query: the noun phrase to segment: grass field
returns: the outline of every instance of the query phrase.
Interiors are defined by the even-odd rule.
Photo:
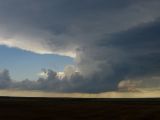
[[[65,98],[36,98],[14,97],[1,97],[0,100],[0,120],[7,120],[5,119],[15,120],[19,119],[20,120],[53,120],[87,120],[104,120],[102,119],[109,120],[160,120],[160,99],[127,99],[93,99]]]

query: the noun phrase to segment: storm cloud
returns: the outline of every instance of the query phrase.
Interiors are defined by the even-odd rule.
[[[78,68],[78,73],[72,71],[73,75],[70,75],[70,79],[65,78],[64,80],[60,80],[55,77],[56,73],[51,70],[48,71],[48,77],[39,79],[35,82],[27,80],[17,84],[17,87],[22,86],[28,89],[36,89],[69,92],[100,92],[117,90],[120,83],[125,80],[135,80],[143,78],[141,83],[149,82],[145,78],[155,76],[159,76],[160,66],[159,62],[160,60],[160,35],[159,37],[160,29],[160,0],[125,0],[121,1],[117,0],[45,0],[0,0],[0,44],[25,50],[41,54],[57,54],[72,57],[75,59]],[[25,87],[30,85],[30,88]]]

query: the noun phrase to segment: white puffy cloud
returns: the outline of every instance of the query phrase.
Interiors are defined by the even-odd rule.
[[[70,77],[75,74],[76,70],[76,69],[73,65],[69,65],[65,67],[64,70],[64,74],[68,79],[72,78]]]

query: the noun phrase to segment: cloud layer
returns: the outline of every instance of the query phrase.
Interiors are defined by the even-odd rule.
[[[0,44],[9,46],[10,47],[15,47],[37,53],[44,54],[49,53],[69,56],[74,58],[77,64],[79,74],[75,73],[69,80],[57,80],[53,71],[48,71],[49,76],[45,79],[40,79],[35,83],[29,80],[24,81],[16,86],[31,87],[27,89],[44,89],[56,91],[73,92],[99,92],[117,90],[120,82],[124,80],[135,80],[143,78],[143,83],[148,82],[145,78],[153,76],[159,76],[160,66],[159,62],[160,56],[159,57],[160,47],[159,49],[160,42],[160,38],[159,34],[160,30],[160,13],[159,15],[160,7],[160,0],[135,0],[134,2],[131,0],[125,0],[121,1],[115,0],[63,0],[26,0],[0,0]]]

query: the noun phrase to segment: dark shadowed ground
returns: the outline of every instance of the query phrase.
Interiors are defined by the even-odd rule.
[[[5,97],[1,97],[0,100],[0,120],[4,120],[8,119],[13,120],[63,120],[103,120],[103,119],[108,120],[160,120],[160,99],[85,99],[57,98],[27,98]]]

